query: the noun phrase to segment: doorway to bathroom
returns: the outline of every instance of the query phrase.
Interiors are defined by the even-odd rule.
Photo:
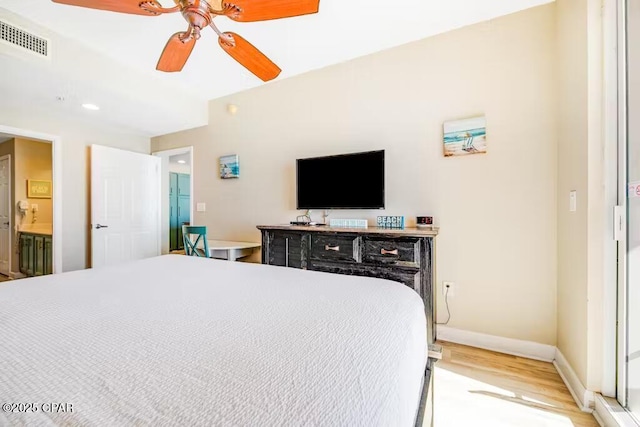
[[[53,163],[52,143],[48,141],[32,139],[12,134],[0,133],[0,281],[5,280],[44,275],[53,273],[54,266],[53,251]]]
[[[185,153],[174,155],[169,157],[169,204],[170,208],[169,219],[169,248],[171,252],[175,251],[179,251],[184,249],[182,226],[190,225],[191,221],[191,214],[190,210],[191,202],[191,174],[190,153]]]

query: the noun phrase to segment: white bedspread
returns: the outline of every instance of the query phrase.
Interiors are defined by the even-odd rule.
[[[0,411],[0,425],[27,426],[408,426],[414,422],[426,359],[426,327],[422,301],[416,293],[402,284],[389,281],[174,255],[168,255],[112,267],[67,273],[0,284],[0,403],[34,403],[39,412],[17,413]],[[70,403],[73,412],[52,413],[53,403]]]

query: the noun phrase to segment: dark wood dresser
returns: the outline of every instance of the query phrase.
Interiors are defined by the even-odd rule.
[[[275,226],[258,226],[262,233],[262,263],[273,265],[351,275],[377,277],[401,282],[415,290],[423,299],[425,307],[429,343],[433,344],[436,338],[434,324],[435,320],[434,305],[435,294],[434,261],[435,238],[438,233],[438,228],[424,229],[409,228],[403,229],[375,228],[334,228],[326,226],[303,226],[277,225]]]

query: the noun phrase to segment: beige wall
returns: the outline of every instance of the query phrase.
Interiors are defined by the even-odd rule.
[[[602,124],[602,50],[601,7],[598,1],[557,0],[557,10],[559,98],[558,161],[558,347],[577,374],[583,385],[591,390],[599,391],[601,386],[602,362],[604,251],[605,222],[604,217],[604,172]],[[569,193],[572,189],[577,191],[577,212],[569,212]]]
[[[586,385],[587,313],[587,168],[587,121],[588,117],[587,104],[588,100],[587,85],[587,3],[580,0],[557,0],[557,9],[559,98],[558,157],[558,324],[558,346],[582,381]],[[573,190],[577,191],[577,212],[569,212],[569,193]]]
[[[88,267],[89,226],[90,222],[89,211],[89,146],[94,143],[138,152],[149,153],[149,137],[118,131],[117,128],[93,123],[88,119],[84,120],[76,119],[67,111],[58,110],[54,107],[40,109],[36,106],[29,110],[11,109],[0,109],[0,125],[8,126],[52,135],[60,137],[60,145],[62,164],[53,165],[62,169],[62,182],[55,185],[62,185],[62,236],[54,236],[54,239],[62,239],[63,261],[63,271],[82,269]]]
[[[212,238],[259,240],[258,224],[287,223],[301,213],[295,210],[295,158],[379,149],[387,150],[386,211],[331,211],[333,218],[368,218],[372,224],[376,215],[405,215],[411,224],[417,215],[433,215],[442,232],[437,239],[437,268],[438,292],[441,280],[455,281],[459,289],[451,300],[451,327],[554,345],[556,341],[557,216],[557,124],[555,70],[555,4],[550,4],[254,89],[211,102],[210,126],[152,139],[152,151],[194,145],[195,202],[207,202],[207,213],[195,213],[194,223],[208,225]],[[459,158],[442,157],[442,122],[486,113],[488,128],[488,154]],[[241,177],[237,180],[218,179],[217,157],[227,154],[239,154]],[[240,107],[235,117],[225,112],[228,102]],[[444,304],[440,297],[438,319],[445,320]],[[314,220],[320,220],[320,212],[313,212]]]

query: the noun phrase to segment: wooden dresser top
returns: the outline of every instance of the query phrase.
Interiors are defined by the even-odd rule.
[[[424,237],[435,237],[438,233],[439,227],[425,228],[408,228],[400,229],[376,227],[360,228],[331,227],[329,226],[304,226],[296,225],[282,224],[280,225],[260,225],[256,227],[261,230],[275,230],[294,231],[317,232],[344,233],[369,234],[375,234],[391,236]]]

